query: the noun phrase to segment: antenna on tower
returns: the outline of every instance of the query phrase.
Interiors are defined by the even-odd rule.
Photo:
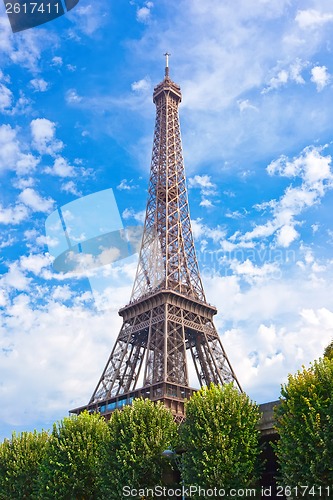
[[[169,75],[169,57],[171,54],[167,52],[164,55],[166,59],[165,74],[166,77],[170,76]]]

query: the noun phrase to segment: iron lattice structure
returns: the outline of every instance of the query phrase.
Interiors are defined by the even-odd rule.
[[[194,390],[189,387],[188,361],[192,359],[200,385],[233,383],[241,390],[213,323],[213,317],[218,310],[206,302],[197,262],[190,220],[178,111],[181,95],[180,87],[170,79],[167,56],[165,79],[154,88],[153,100],[156,106],[156,117],[152,157],[145,221],[138,266],[130,302],[118,312],[123,318],[123,325],[101,377],[88,405],[71,411],[77,414],[86,409],[108,415],[115,409],[131,402],[134,397],[142,396],[155,400],[162,400],[174,413],[176,418],[182,419],[184,415],[184,399],[190,397]]]

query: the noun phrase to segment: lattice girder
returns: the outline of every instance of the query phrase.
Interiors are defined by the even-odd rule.
[[[148,196],[144,229],[138,267],[131,298],[131,302],[147,294],[162,288],[174,290],[202,300],[205,298],[198,267],[191,228],[184,168],[178,112],[178,106],[181,99],[180,88],[167,77],[160,85],[155,88],[154,99],[156,106],[156,118]]]
[[[212,321],[217,309],[206,302],[197,262],[190,219],[178,111],[181,95],[180,87],[171,81],[167,67],[165,78],[154,90],[153,100],[156,105],[156,116],[146,213],[138,265],[130,302],[119,311],[123,324],[105,368],[88,405],[72,411],[78,413],[87,408],[91,411],[111,412],[116,407],[138,395],[161,401],[172,410],[179,421],[184,419],[184,399],[190,397],[195,390],[189,387],[189,373],[188,360],[192,359],[200,385],[232,383],[242,391]],[[137,389],[138,383],[143,388]]]
[[[90,403],[133,390],[143,369],[143,387],[150,386],[161,382],[170,383],[176,383],[183,386],[189,386],[186,351],[190,350],[198,378],[201,385],[207,385],[211,383],[222,384],[232,382],[240,389],[239,385],[222,345],[220,338],[213,324],[213,316],[216,312],[215,308],[207,304],[195,301],[181,294],[169,291],[163,291],[147,297],[134,304],[130,304],[120,311],[124,318],[124,325],[119,335],[113,351]]]

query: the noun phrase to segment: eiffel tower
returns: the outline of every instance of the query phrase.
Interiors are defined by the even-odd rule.
[[[191,227],[181,140],[178,109],[182,97],[180,87],[169,78],[168,54],[166,54],[165,79],[154,88],[153,98],[156,108],[156,118],[145,221],[137,271],[129,304],[118,311],[123,320],[123,325],[104,370],[88,404],[70,412],[78,414],[86,409],[99,412],[107,418],[114,410],[132,402],[134,398],[141,397],[163,402],[173,412],[175,419],[181,421],[184,417],[184,400],[189,398],[196,389],[189,387],[189,362],[193,365],[200,385],[233,383],[241,391],[240,387],[213,323],[213,317],[217,312],[215,307],[207,303],[200,276]]]

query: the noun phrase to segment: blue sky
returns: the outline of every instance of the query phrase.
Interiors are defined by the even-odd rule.
[[[2,2],[0,6],[0,341],[0,439],[14,431],[47,428],[67,414],[69,409],[87,403],[96,386],[121,325],[117,310],[129,301],[136,265],[135,256],[102,267],[102,277],[90,269],[83,273],[58,273],[52,266],[52,238],[45,233],[45,220],[54,210],[82,197],[112,188],[124,226],[141,225],[146,201],[155,112],[152,97],[153,88],[164,76],[164,51],[170,51],[170,76],[183,88],[180,115],[192,221],[198,257],[208,301],[218,307],[216,325],[239,381],[250,397],[260,403],[276,399],[286,376],[320,355],[333,336],[333,302],[331,288],[333,273],[333,229],[331,217],[333,206],[332,135],[333,93],[333,6],[329,0],[218,0],[138,1],[82,0],[71,12],[45,25],[12,35]]]

